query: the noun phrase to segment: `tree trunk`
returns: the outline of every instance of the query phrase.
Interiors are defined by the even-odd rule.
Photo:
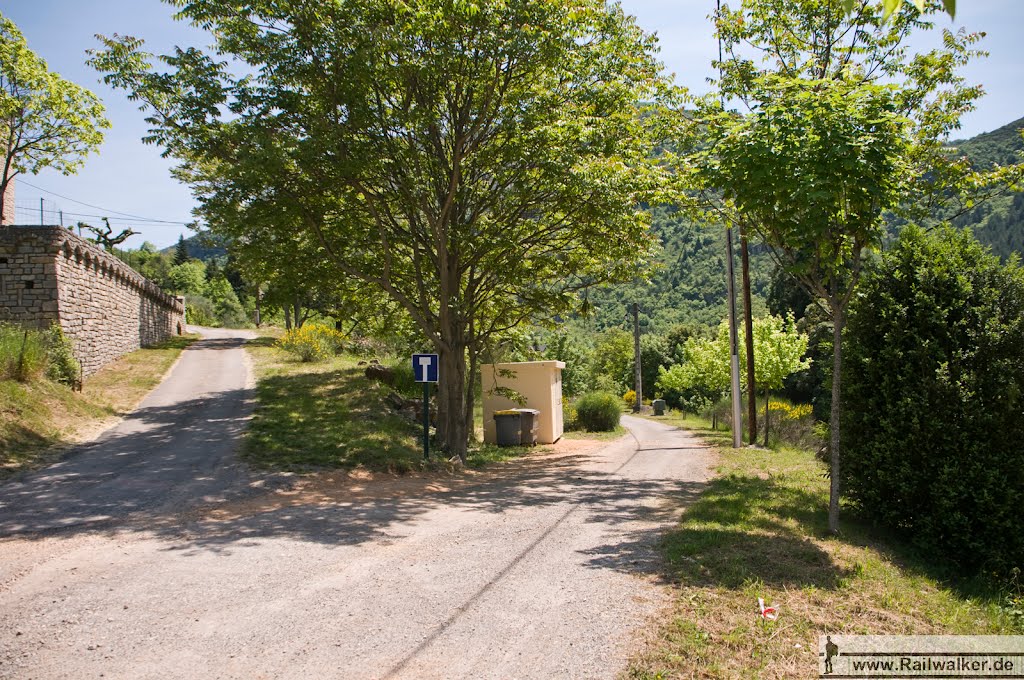
[[[740,230],[741,271],[745,334],[746,372],[747,383],[749,440],[751,444],[756,444],[757,438],[757,418],[754,346],[752,324],[752,308],[748,245],[746,228],[741,222]]]
[[[474,347],[469,347],[469,359],[468,378],[466,382],[466,401],[465,406],[468,440],[475,441],[475,400],[477,380],[476,376],[479,360],[477,349]]]
[[[304,320],[301,315],[301,304],[300,299],[298,295],[296,295],[293,303],[294,307],[294,322],[296,328],[301,328],[303,324]]]
[[[284,313],[286,330],[292,330],[292,324],[291,311],[289,306],[285,304],[284,309]]]
[[[765,391],[766,402],[765,409],[765,424],[764,447],[769,448],[769,439],[770,417],[769,405],[770,395],[768,388],[766,388]]]
[[[442,447],[451,455],[457,455],[465,463],[468,449],[468,426],[466,398],[466,347],[462,342],[442,345],[439,361],[444,381],[444,390],[439,389],[438,422],[439,429],[438,436]],[[445,399],[443,418],[440,398]]]
[[[634,399],[633,412],[639,414],[642,410],[642,374],[639,321],[639,310],[638,303],[634,302],[632,306],[632,310],[634,329],[634,391],[635,395]]]
[[[828,519],[828,528],[830,533],[834,534],[838,533],[840,488],[840,436],[841,402],[842,332],[845,319],[843,309],[832,306],[834,327],[833,340],[833,364],[830,423],[830,495]]]
[[[256,293],[255,298],[255,324],[258,329],[261,325],[261,293],[259,285],[257,285]]]

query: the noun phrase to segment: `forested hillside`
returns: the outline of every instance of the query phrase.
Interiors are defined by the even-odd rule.
[[[591,296],[594,323],[600,328],[622,325],[626,320],[629,305],[638,301],[641,312],[641,324],[648,330],[663,333],[678,322],[713,327],[726,315],[725,232],[721,226],[697,226],[672,208],[659,207],[652,210],[652,228],[662,245],[657,267],[650,276],[650,283],[638,282],[631,285],[609,286],[596,291]],[[751,275],[755,312],[763,310],[774,265],[761,247],[754,245],[751,256]],[[738,255],[738,236],[734,236],[734,247]],[[739,280],[739,260],[737,256],[737,280]]]
[[[683,322],[709,326],[716,325],[726,314],[725,248],[724,231],[721,227],[699,227],[689,222],[679,213],[667,208],[657,208],[652,211],[652,226],[663,247],[658,268],[651,276],[651,283],[607,287],[592,293],[593,325],[599,328],[625,325],[627,318],[627,308],[635,301],[641,305],[641,325],[651,332],[664,332],[675,323]],[[954,220],[954,226],[972,229],[979,240],[1004,259],[1013,253],[1024,255],[1024,193],[994,198]],[[967,155],[979,169],[1020,162],[1024,144],[1020,131],[1024,126],[1024,117],[994,131],[950,144]],[[755,315],[764,309],[774,265],[761,247],[753,243],[751,255],[751,274]],[[737,283],[739,279],[739,260],[737,256]]]
[[[1013,195],[999,197],[975,208],[952,222],[959,227],[970,227],[981,242],[992,247],[993,252],[1004,259],[1013,253],[1024,254],[1024,192]],[[988,168],[995,164],[1004,165],[1022,162],[1020,154],[1024,151],[1024,140],[1020,132],[1024,125],[1024,117],[994,131],[980,135],[969,140],[953,143],[961,150],[980,168]]]

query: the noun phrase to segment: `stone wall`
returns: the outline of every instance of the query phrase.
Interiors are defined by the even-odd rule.
[[[0,228],[0,319],[43,329],[56,321],[71,339],[85,375],[89,375],[116,358],[140,347],[158,343],[183,330],[184,307],[181,300],[169,295],[112,255],[61,227],[34,227],[15,226]]]

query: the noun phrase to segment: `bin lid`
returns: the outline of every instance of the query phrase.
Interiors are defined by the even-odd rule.
[[[521,417],[520,409],[508,409],[506,410],[501,410],[493,412],[493,417],[497,418],[500,417]]]
[[[521,413],[529,413],[535,415],[539,415],[540,411],[536,409],[522,408],[512,409]]]

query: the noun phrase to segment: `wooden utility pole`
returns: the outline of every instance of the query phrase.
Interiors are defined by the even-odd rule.
[[[634,302],[632,310],[634,330],[634,370],[635,392],[635,402],[633,408],[633,413],[639,413],[642,408],[642,372],[640,342],[639,312],[638,303]]]

